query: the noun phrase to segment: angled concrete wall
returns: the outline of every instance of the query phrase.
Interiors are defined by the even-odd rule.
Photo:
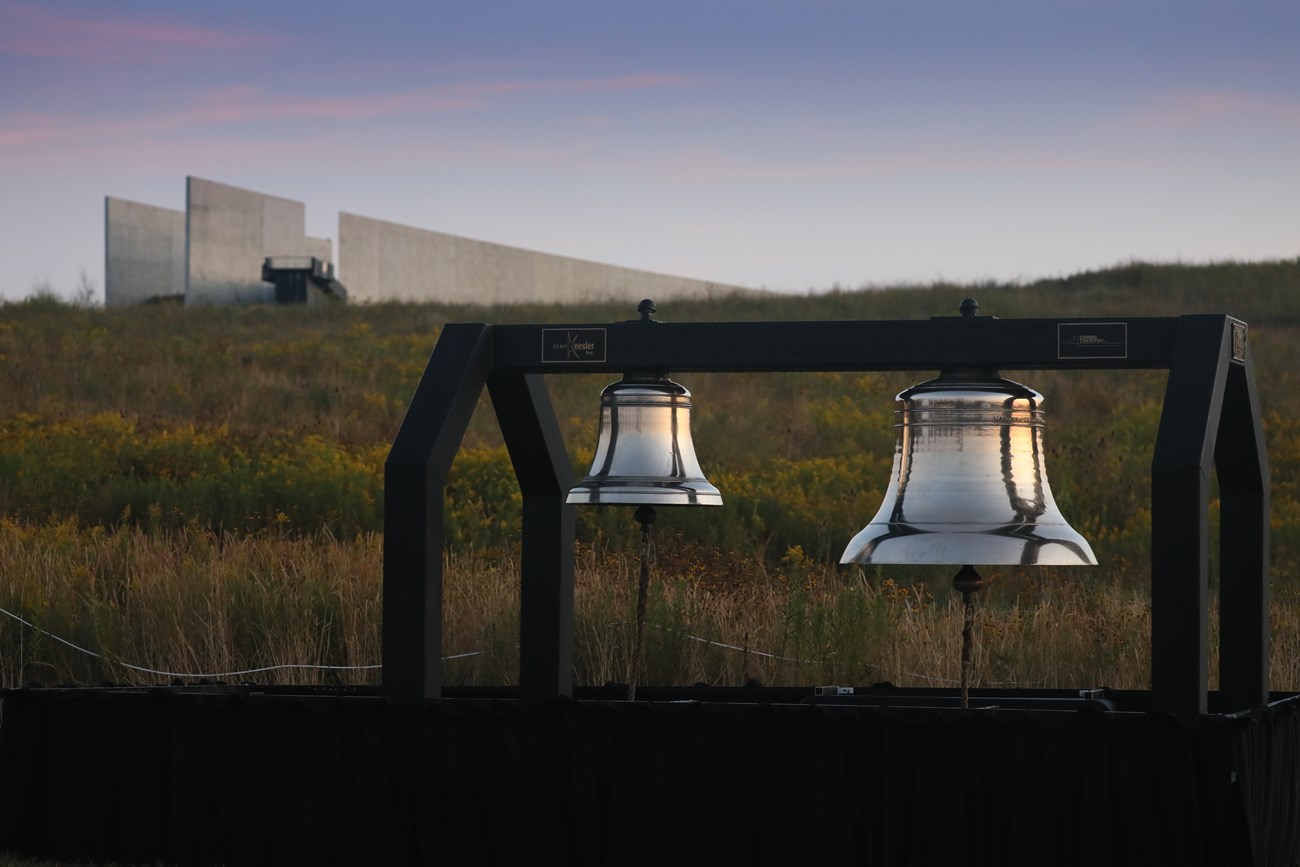
[[[109,197],[105,198],[105,305],[110,307],[136,304],[153,299],[183,295],[185,291],[185,212]]]
[[[340,212],[338,244],[340,281],[347,287],[349,301],[435,301],[461,303],[567,302],[610,299],[651,298],[658,300],[751,290],[739,287],[636,270],[479,241]]]
[[[306,237],[304,255],[310,256],[325,262],[333,263],[333,251],[331,239],[325,238],[320,238]]]
[[[263,262],[270,256],[310,256],[325,262],[334,260],[331,239],[306,237],[304,203],[188,176],[184,213],[112,198],[106,199],[106,305],[134,304],[161,296],[183,295],[187,304],[275,303],[275,287],[262,279]],[[570,302],[651,297],[657,300],[755,291],[742,287],[631,269],[471,239],[340,212],[337,275],[351,301],[436,301],[466,303]]]
[[[310,250],[328,249],[329,240],[305,238],[305,207],[302,203],[189,176],[187,180],[187,272],[185,296],[187,304],[274,303],[274,287],[260,278],[265,257],[313,255]]]

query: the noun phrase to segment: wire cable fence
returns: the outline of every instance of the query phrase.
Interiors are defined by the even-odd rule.
[[[147,674],[186,679],[211,679],[242,676],[280,670],[306,670],[339,671],[382,670],[382,664],[350,665],[337,665],[306,663],[289,663],[220,672],[179,672],[133,664],[86,648],[45,629],[4,608],[0,608],[0,613],[76,651],[121,667]],[[685,633],[682,638],[735,652],[739,652],[783,662],[812,665],[823,664],[818,660],[810,660],[784,656]],[[486,651],[476,650],[440,657],[443,662],[483,655]],[[614,626],[621,625],[618,621],[608,624]],[[654,627],[663,631],[670,631],[664,627]]]
[[[382,664],[340,665],[305,663],[289,663],[220,672],[179,672],[128,663],[81,646],[43,628],[4,608],[0,608],[0,613],[76,651],[134,671],[161,676],[189,679],[212,679],[242,676],[281,670],[355,671],[366,670],[382,670]],[[783,662],[811,665],[821,665],[822,661],[790,657],[684,633],[683,638],[733,652],[739,652]],[[927,675],[909,671],[908,676],[924,681],[946,685],[956,685],[958,680]],[[485,651],[477,650],[440,657],[444,662],[484,655]],[[990,682],[985,686],[1026,686],[1024,682]],[[1028,685],[1043,685],[1042,680]],[[616,626],[621,622],[616,621],[607,625]],[[663,631],[668,631],[667,627],[655,627]],[[868,663],[869,667],[879,669],[876,665]]]

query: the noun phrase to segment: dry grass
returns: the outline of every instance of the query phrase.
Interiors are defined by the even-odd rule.
[[[379,661],[380,545],[376,539],[364,537],[345,543],[328,538],[269,537],[237,539],[202,530],[152,534],[137,530],[79,530],[68,521],[32,528],[7,521],[0,523],[0,605],[37,626],[103,656],[102,660],[79,652],[7,617],[1,630],[0,680],[6,687],[28,683],[166,682],[168,676],[133,670],[122,662],[179,674],[227,672],[283,664],[356,666]],[[321,681],[329,672],[288,669],[259,674],[264,682]]]
[[[153,534],[135,528],[111,532],[59,523],[36,527],[0,522],[0,607],[103,657],[88,656],[8,617],[0,617],[0,686],[167,682],[172,676],[139,671],[124,662],[160,671],[262,683],[378,683],[380,658],[381,540],[373,535],[346,540],[284,536],[232,537],[201,530]],[[736,685],[755,677],[765,684],[864,684],[882,681],[919,686],[957,683],[962,610],[955,593],[909,581],[905,567],[890,576],[819,564],[792,548],[771,572],[723,573],[742,566],[662,560],[651,586],[647,633],[648,683]],[[1147,688],[1149,679],[1149,600],[1144,591],[1104,568],[1047,570],[1037,575],[993,571],[979,601],[975,682],[983,686]],[[447,683],[508,684],[518,682],[518,559],[495,554],[451,556],[446,567],[444,648],[449,657],[443,670]],[[575,675],[579,684],[626,680],[632,637],[635,554],[599,553],[586,547],[579,551],[575,584]],[[1274,599],[1273,688],[1300,689],[1300,596],[1287,592]],[[226,673],[274,666],[322,666],[274,669],[241,676]]]

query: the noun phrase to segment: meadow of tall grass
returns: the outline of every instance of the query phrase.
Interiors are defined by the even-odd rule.
[[[579,322],[627,319],[635,304],[480,308],[398,305],[304,308],[88,309],[43,298],[0,306],[0,606],[15,617],[0,615],[0,685],[158,681],[199,673],[260,682],[377,682],[383,459],[442,325],[450,321]],[[892,395],[921,377],[913,373],[681,376],[695,395],[694,437],[704,468],[727,502],[720,510],[665,510],[656,526],[657,560],[649,612],[648,683],[955,682],[960,615],[941,568],[845,568],[834,564],[847,539],[874,513],[886,487],[893,446]],[[976,676],[984,684],[1145,688],[1149,664],[1149,467],[1163,398],[1164,372],[1001,372],[1047,395],[1046,463],[1061,510],[1090,540],[1102,564],[1094,570],[997,570],[982,597]],[[1249,321],[1271,465],[1274,689],[1300,689],[1300,491],[1300,394],[1297,390],[1300,260],[1194,266],[1137,263],[1030,284],[935,285],[793,297],[717,298],[660,305],[664,320],[889,319],[952,315],[961,297],[976,296],[984,314],[1012,317],[1228,313]],[[451,683],[512,683],[516,680],[518,489],[485,396],[454,464],[449,492],[445,678]],[[582,684],[626,679],[636,528],[625,509],[579,509],[575,674]],[[575,470],[584,471],[595,442],[597,396],[607,376],[565,376],[548,381]]]

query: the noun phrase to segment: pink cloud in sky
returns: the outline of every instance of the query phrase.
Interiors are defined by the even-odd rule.
[[[1300,122],[1300,100],[1275,95],[1218,89],[1184,90],[1159,94],[1147,105],[1132,117],[1137,128],[1149,130],[1165,130],[1229,118],[1249,117],[1256,120],[1292,123]]]
[[[183,142],[167,134],[76,135],[87,128],[54,123],[48,126],[17,132],[0,132],[0,175],[5,170],[29,173],[38,170],[66,170],[74,173],[97,167],[115,172],[154,174],[165,171],[186,175],[200,165],[252,164],[267,160],[290,160],[297,164],[314,157],[327,143],[312,135],[273,139],[220,136],[186,138]]]
[[[689,83],[686,77],[663,74],[644,73],[596,78],[570,79],[520,79],[472,82],[390,93],[367,94],[326,98],[298,98],[283,96],[264,96],[251,89],[241,89],[241,93],[231,92],[229,97],[244,96],[246,109],[250,116],[261,117],[291,116],[341,120],[385,117],[475,109],[489,106],[496,100],[518,95],[561,96],[679,86]]]
[[[672,75],[648,73],[601,78],[487,81],[466,83],[390,93],[361,94],[337,97],[301,97],[285,93],[268,93],[257,87],[240,85],[211,88],[191,97],[184,106],[128,116],[118,113],[111,116],[82,117],[27,113],[0,117],[0,149],[53,146],[126,137],[139,137],[173,131],[230,126],[257,122],[296,119],[335,121],[361,120],[433,114],[480,109],[512,96],[558,96],[644,89],[685,84],[687,79]]]
[[[210,90],[196,98],[197,107],[176,113],[186,123],[236,122],[281,118],[314,118],[324,120],[353,120],[469,110],[488,106],[495,99],[521,94],[558,95],[639,88],[664,82],[662,77],[629,76],[620,78],[567,81],[506,81],[470,83],[385,93],[370,93],[331,97],[299,97],[289,94],[271,94],[254,87],[236,86]]]
[[[281,37],[269,34],[223,31],[179,22],[129,16],[116,18],[104,13],[89,17],[76,17],[42,6],[0,2],[0,54],[47,59],[75,59],[93,62],[112,62],[124,60],[168,61],[198,49],[218,49],[224,51],[243,48],[263,48],[283,41]]]
[[[654,161],[662,174],[678,179],[712,183],[721,182],[823,184],[852,181],[884,176],[932,175],[968,173],[1014,174],[1019,175],[1096,167],[1101,161],[1095,158],[1086,159],[1058,152],[1012,151],[1003,148],[994,153],[985,153],[970,145],[950,150],[916,148],[898,141],[864,154],[813,153],[786,160],[742,155],[705,147],[682,149],[659,155]]]

